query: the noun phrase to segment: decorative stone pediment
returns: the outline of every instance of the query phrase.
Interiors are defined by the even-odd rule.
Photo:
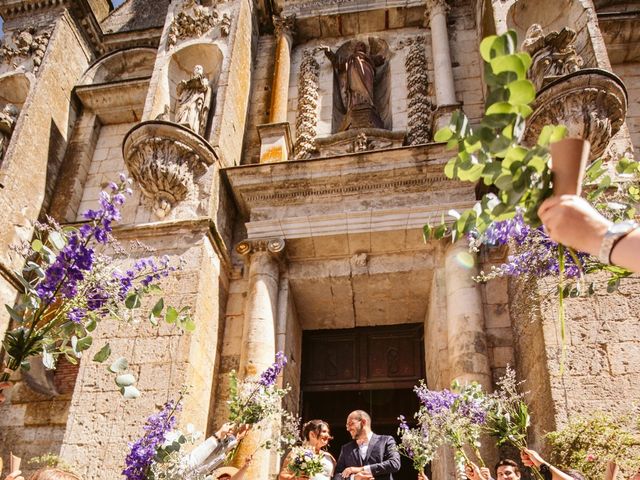
[[[568,129],[568,136],[583,138],[591,143],[591,160],[602,155],[613,136],[617,133],[624,121],[627,109],[627,95],[623,83],[615,74],[599,69],[583,69],[551,82],[540,90],[533,106],[535,112],[529,117],[525,140],[531,144],[535,143],[543,127],[552,124],[564,124]]]
[[[9,69],[15,69],[19,67],[23,67],[25,71],[31,71],[35,74],[39,69],[51,36],[52,28],[46,28],[38,29],[35,27],[28,27],[28,28],[14,32],[10,37],[6,37],[0,40],[0,63],[10,66]]]
[[[577,54],[575,45],[577,34],[575,30],[565,27],[558,31],[554,31],[545,35],[539,24],[533,24],[528,30],[522,45],[522,49],[531,55],[532,63],[528,76],[538,90],[545,84],[559,77],[578,71],[583,65],[583,59]]]
[[[173,46],[180,40],[190,38],[197,38],[201,37],[215,27],[220,27],[220,32],[223,36],[227,36],[230,32],[231,18],[228,13],[220,13],[215,5],[212,7],[205,7],[197,2],[197,0],[187,0],[170,24],[167,43],[168,48]]]
[[[164,218],[177,203],[197,197],[198,191],[197,180],[204,175],[217,158],[216,154],[208,143],[188,129],[170,122],[158,121],[142,122],[135,127],[124,137],[123,153],[126,166],[133,179],[138,183],[145,197],[151,201],[154,213],[160,218]]]

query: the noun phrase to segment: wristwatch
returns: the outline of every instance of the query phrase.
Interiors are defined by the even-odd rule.
[[[539,468],[539,470],[545,480],[551,480],[552,478],[552,473],[550,469],[548,464],[544,463],[542,463]]]
[[[611,264],[610,258],[612,250],[618,241],[631,232],[639,227],[638,223],[631,221],[624,221],[622,222],[613,224],[609,227],[602,240],[599,251],[598,258],[601,263],[606,264]]]

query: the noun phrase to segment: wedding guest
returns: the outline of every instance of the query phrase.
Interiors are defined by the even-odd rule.
[[[231,423],[225,423],[221,428],[192,451],[187,460],[188,472],[198,474],[206,474],[222,464],[225,461],[227,453],[236,446],[249,430],[250,426],[244,425],[238,427]]]
[[[614,264],[636,272],[640,272],[640,257],[637,253],[640,248],[640,227],[637,223],[628,221],[615,224],[600,214],[583,198],[576,195],[561,195],[546,199],[539,208],[538,215],[543,223],[548,234],[554,241],[575,249],[598,257],[601,262]]]
[[[497,480],[520,480],[521,474],[518,464],[514,460],[510,459],[502,459],[497,463],[495,467],[496,477]]]
[[[81,478],[74,473],[55,468],[46,468],[40,469],[30,476],[28,480],[81,480]],[[25,480],[19,469],[6,477],[5,480]]]
[[[550,464],[543,459],[539,453],[533,450],[525,448],[521,452],[521,459],[523,464],[528,467],[533,467],[537,468],[545,479],[546,480],[585,480],[581,472],[574,470],[568,470],[565,472]]]

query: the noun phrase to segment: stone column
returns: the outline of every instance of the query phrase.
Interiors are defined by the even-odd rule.
[[[447,315],[447,339],[450,375],[451,380],[457,380],[464,384],[475,381],[481,384],[486,391],[491,391],[491,377],[488,354],[482,298],[479,284],[473,281],[472,277],[478,274],[475,255],[469,253],[468,248],[465,241],[459,241],[449,247],[445,255],[446,301]]]
[[[459,107],[456,96],[448,36],[446,16],[449,8],[445,0],[426,0],[426,13],[431,31],[431,42],[434,73],[434,81],[437,109],[434,116],[434,132],[448,123],[451,112]]]
[[[245,240],[236,247],[236,251],[244,256],[249,269],[248,278],[248,294],[245,306],[245,313],[242,338],[242,347],[239,366],[239,378],[255,377],[274,362],[276,350],[276,328],[279,281],[279,254],[283,251],[285,244],[282,238],[257,240]],[[235,461],[237,466],[242,466],[248,457],[253,455],[246,477],[257,480],[269,478],[270,451],[262,450],[254,453],[263,440],[262,435],[268,432],[251,431],[241,443]]]
[[[288,96],[291,60],[291,49],[293,42],[293,29],[295,21],[295,16],[282,17],[274,15],[273,19],[276,41],[276,49],[274,73],[272,85],[271,100],[269,119],[269,123],[257,126],[261,143],[260,163],[266,163],[280,161],[286,161],[293,152],[293,145],[287,120],[288,108]]]

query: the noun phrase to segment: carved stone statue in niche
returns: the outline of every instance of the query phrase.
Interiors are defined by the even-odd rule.
[[[532,66],[529,73],[530,79],[538,90],[545,83],[545,79],[551,79],[577,71],[583,66],[583,60],[576,52],[575,44],[577,33],[572,29],[565,27],[559,32],[555,31],[545,35],[540,25],[534,24],[529,27],[521,48],[532,56]]]
[[[0,113],[0,159],[3,158],[11,137],[19,112],[16,106],[8,102],[4,107]]]
[[[333,122],[339,125],[338,132],[359,128],[385,128],[381,110],[380,99],[383,95],[382,72],[387,65],[389,54],[386,42],[370,37],[367,44],[360,40],[353,40],[345,43],[335,53],[329,47],[321,47],[325,54],[331,61],[334,71],[334,112],[338,112],[342,117],[341,122]]]
[[[200,135],[204,135],[211,99],[211,88],[201,65],[196,65],[194,69],[193,74],[188,80],[182,80],[177,87],[178,103],[175,118],[175,122],[188,128]]]

